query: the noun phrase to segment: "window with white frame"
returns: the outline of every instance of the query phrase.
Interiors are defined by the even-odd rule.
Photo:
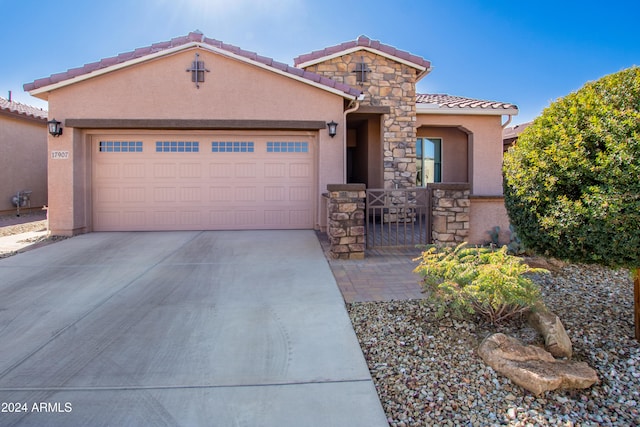
[[[175,152],[199,152],[199,142],[195,141],[156,141],[156,152],[162,153]]]
[[[143,146],[142,141],[99,141],[99,152],[143,152]]]
[[[417,173],[416,180],[416,186],[424,186],[428,183],[441,182],[442,148],[442,138],[432,138],[418,137],[416,143],[416,169]]]

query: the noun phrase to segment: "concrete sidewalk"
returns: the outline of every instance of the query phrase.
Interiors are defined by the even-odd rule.
[[[384,426],[388,425],[339,291],[313,231],[250,231],[246,232],[190,232],[96,233],[86,234],[0,260],[0,343],[0,402],[24,402],[26,410],[20,413],[0,413],[0,425],[67,426],[73,425],[270,426]]]

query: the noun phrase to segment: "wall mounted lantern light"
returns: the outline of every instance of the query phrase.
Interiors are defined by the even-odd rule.
[[[327,124],[329,136],[333,138],[336,134],[337,132],[337,128],[338,124],[333,121],[332,121],[328,123]]]
[[[47,122],[48,126],[48,130],[51,135],[55,137],[62,135],[63,131],[63,129],[61,125],[61,122],[55,120],[55,118]]]

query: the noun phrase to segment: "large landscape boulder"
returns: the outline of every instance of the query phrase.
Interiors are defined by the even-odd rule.
[[[525,345],[518,340],[500,333],[487,337],[479,346],[478,353],[483,360],[497,372],[507,377],[520,386],[537,395],[547,391],[558,389],[580,389],[587,388],[598,382],[597,373],[585,363],[566,360],[556,360],[553,355],[542,348],[530,345]]]
[[[570,339],[565,330],[563,325],[558,316],[541,306],[529,313],[528,320],[529,324],[544,338],[545,344],[545,349],[555,357],[571,359],[572,353],[572,344]]]

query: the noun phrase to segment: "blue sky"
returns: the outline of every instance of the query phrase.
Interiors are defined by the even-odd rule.
[[[9,89],[17,101],[45,108],[46,104],[24,92],[22,84],[124,52],[199,30],[205,35],[290,64],[297,55],[355,39],[361,34],[431,60],[433,71],[417,85],[420,93],[440,93],[515,103],[521,108],[515,124],[532,120],[552,101],[578,89],[586,82],[640,63],[640,33],[638,26],[640,3],[636,0],[611,0],[604,2],[564,0],[507,1],[499,0],[402,0],[134,0],[82,1],[0,0],[2,27],[0,31],[0,96],[7,98]]]

